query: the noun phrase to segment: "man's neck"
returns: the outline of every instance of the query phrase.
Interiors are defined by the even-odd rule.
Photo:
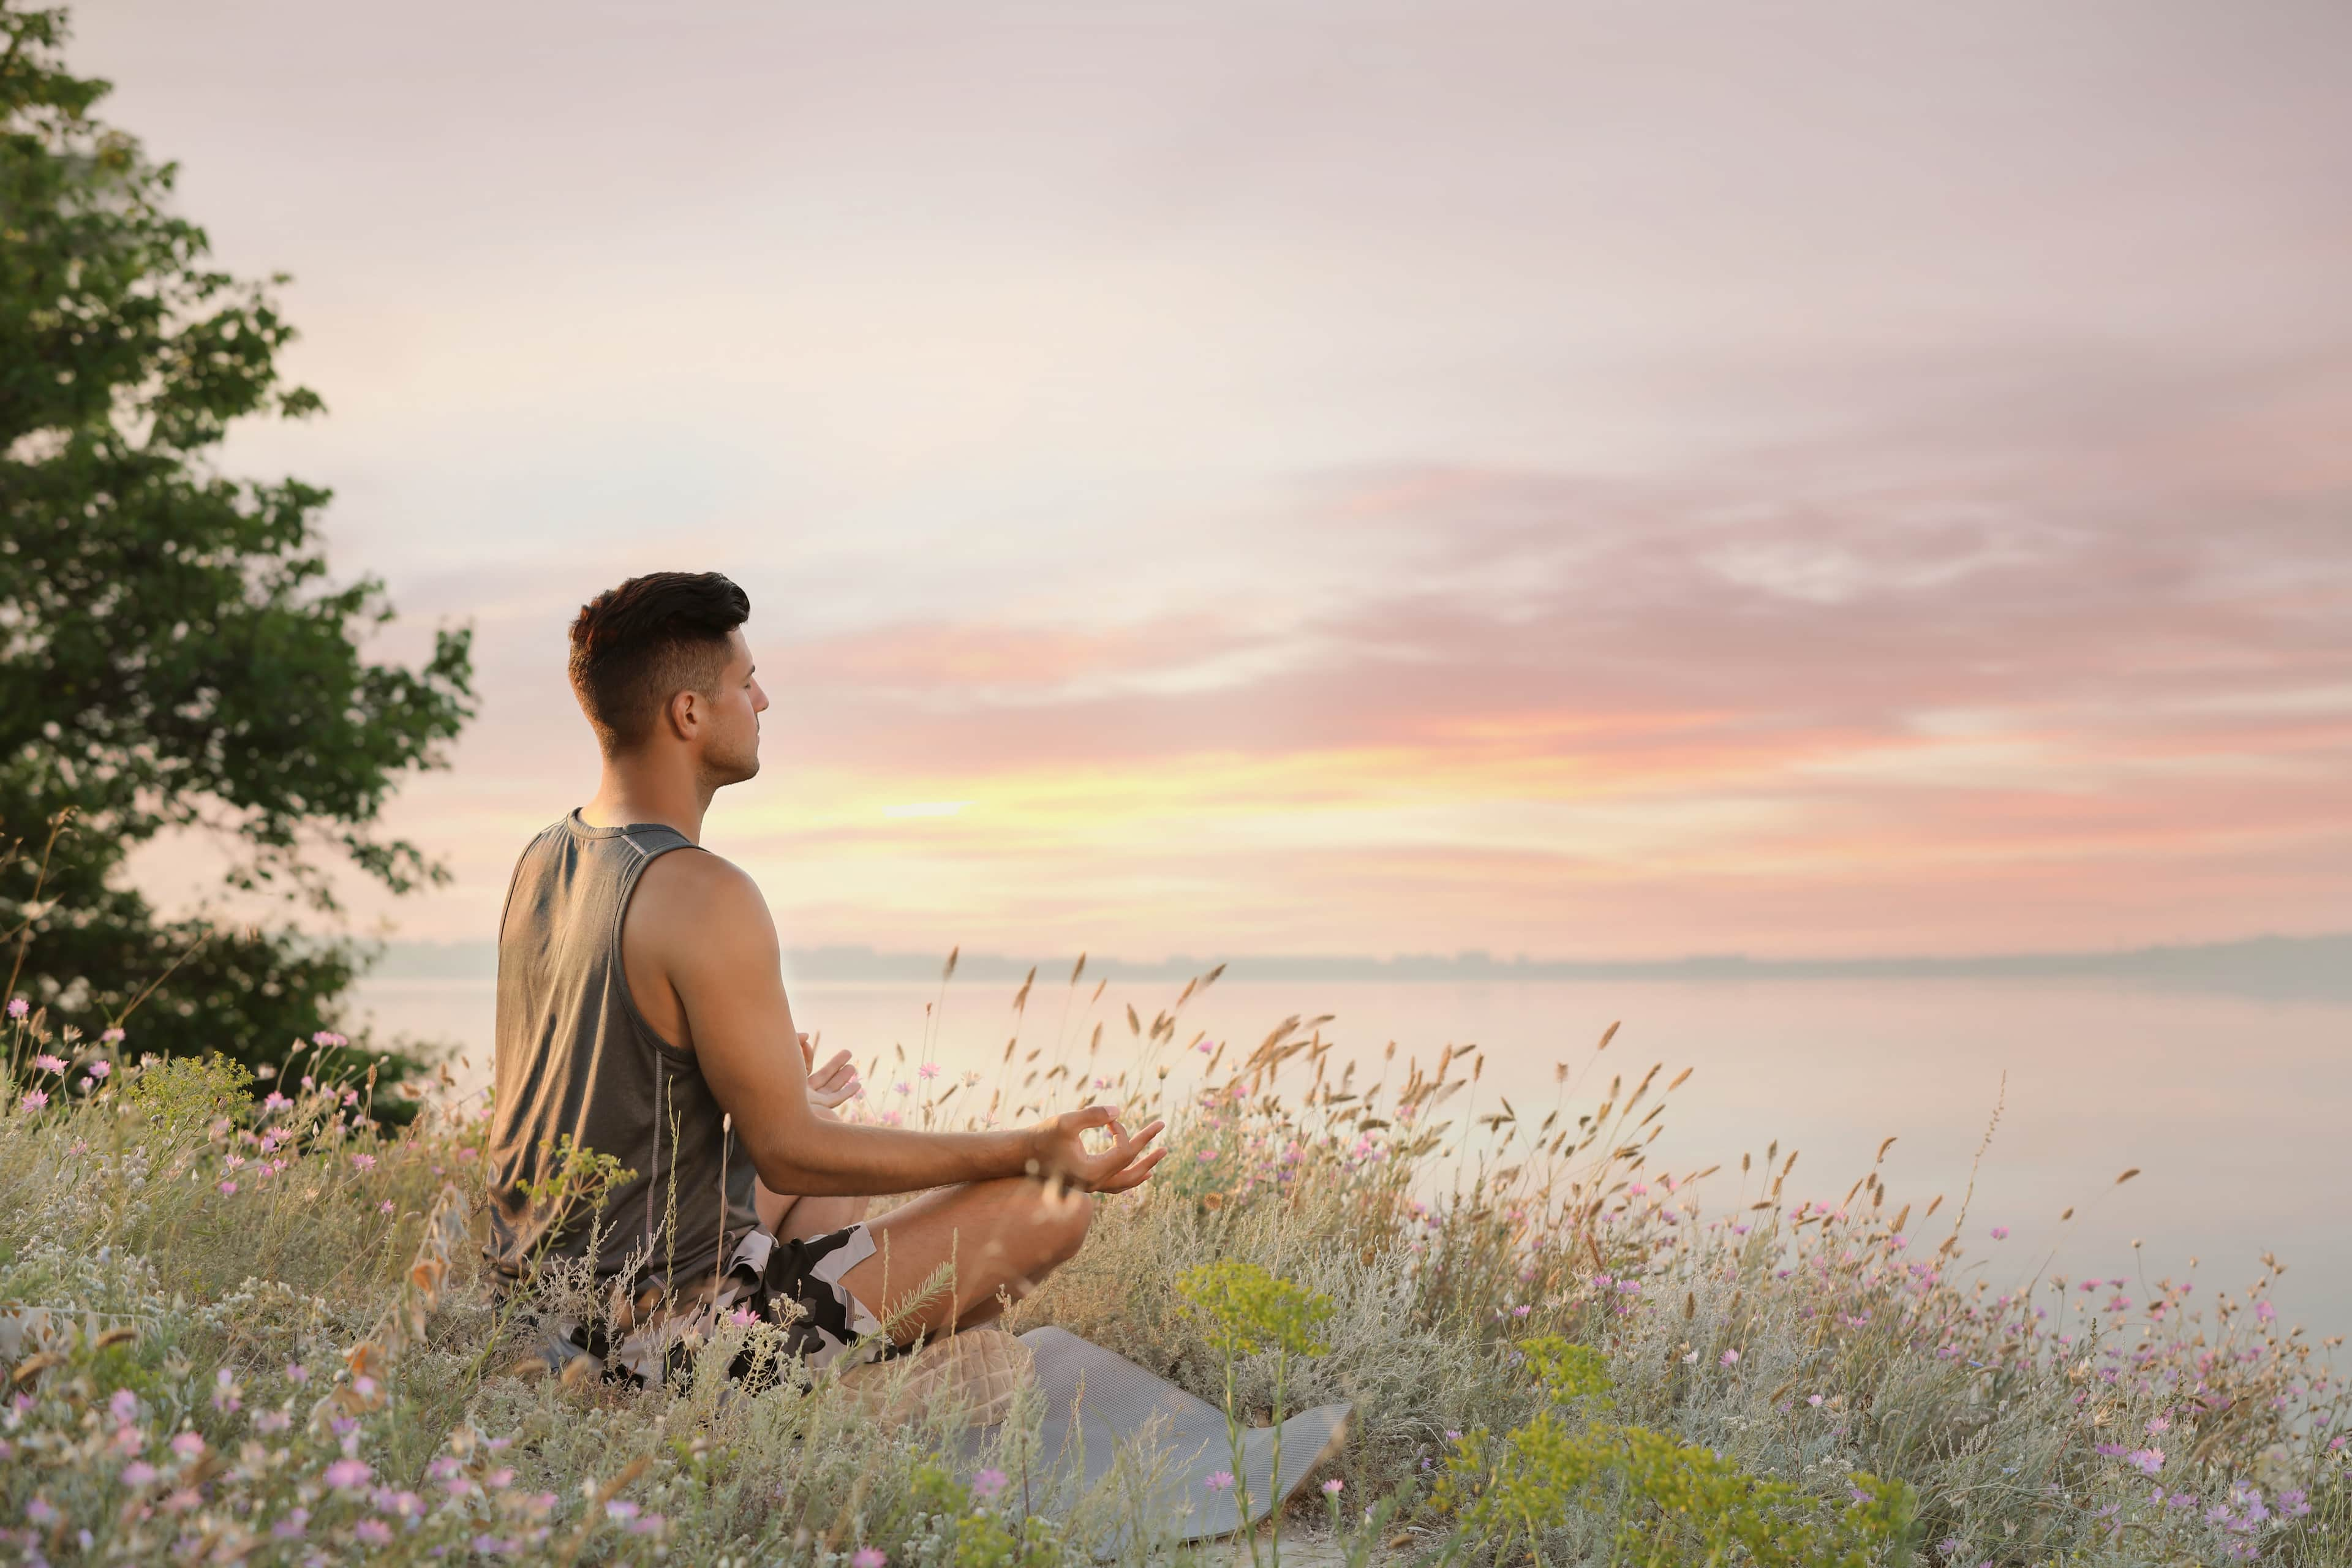
[[[604,762],[597,792],[581,810],[582,820],[591,826],[617,826],[650,823],[671,826],[698,846],[711,795],[688,770],[653,759],[608,757]]]

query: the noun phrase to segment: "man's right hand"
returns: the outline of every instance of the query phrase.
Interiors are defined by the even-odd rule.
[[[1113,1107],[1090,1106],[1076,1111],[1064,1113],[1038,1126],[1033,1132],[1032,1173],[1048,1181],[1057,1179],[1086,1192],[1121,1193],[1140,1184],[1167,1153],[1165,1148],[1146,1150],[1164,1127],[1164,1121],[1154,1121],[1130,1137],[1125,1131]],[[1087,1150],[1084,1134],[1106,1127],[1112,1136],[1109,1145],[1097,1153]]]

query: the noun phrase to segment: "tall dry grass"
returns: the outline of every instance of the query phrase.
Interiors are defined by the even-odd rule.
[[[2050,1279],[2004,1292],[1979,1267],[1998,1242],[1961,1205],[1906,1205],[1872,1171],[1815,1189],[1794,1153],[1770,1147],[1718,1171],[1663,1170],[1647,1152],[1683,1080],[1655,1067],[1617,1073],[1607,1038],[1539,1122],[1478,1103],[1479,1058],[1345,1063],[1312,1021],[1288,1020],[1248,1050],[1189,1036],[1181,1006],[1094,1026],[1078,974],[1046,1045],[1009,1044],[993,1074],[941,1081],[866,1113],[940,1125],[1021,1115],[1078,1087],[1171,1117],[1172,1156],[1144,1193],[1103,1204],[1087,1248],[1013,1315],[1014,1329],[1057,1322],[1215,1400],[1227,1369],[1176,1286],[1192,1266],[1241,1258],[1327,1298],[1328,1354],[1288,1367],[1290,1405],[1351,1400],[1358,1414],[1337,1474],[1350,1510],[1396,1499],[1380,1549],[1392,1556],[1477,1553],[1432,1484],[1475,1436],[1521,1428],[1546,1406],[1520,1347],[1555,1334],[1604,1358],[1613,1415],[1839,1505],[1862,1470],[1915,1489],[1919,1560],[1973,1563],[2352,1563],[2345,1394],[2325,1354],[2268,1311],[2265,1286],[2203,1303],[2180,1284]],[[746,1392],[723,1373],[767,1329],[719,1324],[686,1377],[655,1389],[510,1373],[530,1345],[530,1314],[494,1308],[478,1258],[481,1119],[460,1103],[436,1104],[398,1134],[374,1123],[365,1086],[307,1082],[299,1055],[255,1099],[220,1066],[148,1064],[27,1016],[11,1023],[21,1081],[0,1124],[0,1373],[11,1381],[0,1455],[0,1530],[26,1561],[852,1563],[855,1568],[1151,1555],[1139,1457],[1043,1534],[1021,1537],[952,1479],[950,1419],[885,1431],[828,1380]],[[1674,1526],[1643,1494],[1599,1486],[1544,1521],[1532,1547],[1549,1564],[1619,1560],[1628,1534]],[[1271,1415],[1272,1358],[1233,1368],[1244,1414]],[[987,1467],[1038,1466],[1019,1415]],[[1171,1067],[1205,1046],[1205,1079]]]

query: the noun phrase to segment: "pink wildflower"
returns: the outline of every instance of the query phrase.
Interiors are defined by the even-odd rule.
[[[1229,1489],[1234,1485],[1234,1478],[1232,1472],[1227,1470],[1220,1470],[1210,1475],[1205,1479],[1203,1484],[1211,1491],[1222,1492]]]
[[[36,1054],[33,1064],[39,1071],[51,1074],[62,1074],[66,1069],[67,1064],[62,1058],[48,1053]]]
[[[1335,1477],[1328,1479],[1324,1482],[1321,1489],[1325,1495],[1336,1498],[1344,1489],[1344,1483],[1341,1479]]]
[[[44,1091],[37,1089],[25,1091],[20,1103],[20,1109],[26,1111],[38,1110],[48,1103],[49,1096]]]
[[[985,1500],[992,1498],[1005,1488],[1008,1479],[1003,1471],[992,1468],[982,1468],[974,1477],[971,1487],[974,1494]]]
[[[887,1554],[879,1549],[868,1546],[863,1547],[853,1552],[850,1559],[851,1568],[886,1568],[888,1560]]]
[[[354,1458],[338,1459],[323,1472],[327,1484],[339,1489],[356,1490],[365,1486],[373,1475],[372,1466]]]
[[[351,1157],[353,1167],[362,1172],[370,1171],[376,1163],[376,1158],[372,1154],[364,1152],[355,1152]]]

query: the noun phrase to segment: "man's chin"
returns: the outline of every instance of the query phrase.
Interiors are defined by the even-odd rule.
[[[705,774],[713,788],[722,788],[751,780],[760,773],[760,759],[754,754],[745,758],[720,760],[705,758]]]

